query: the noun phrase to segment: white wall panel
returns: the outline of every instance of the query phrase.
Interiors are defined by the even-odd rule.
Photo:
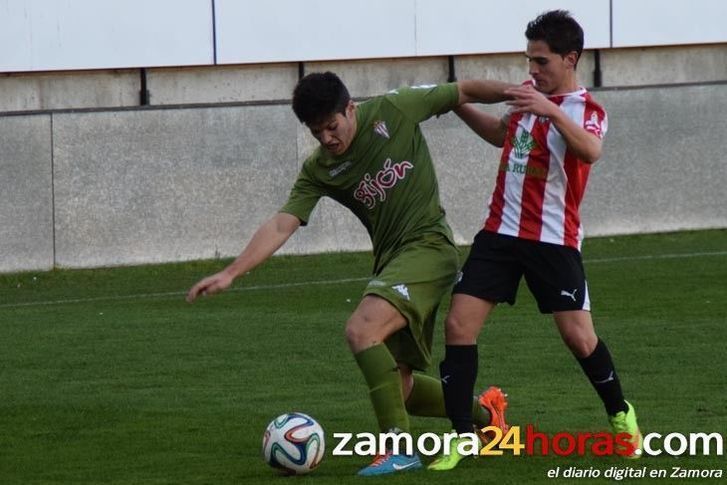
[[[524,33],[527,23],[542,12],[554,9],[562,9],[569,10],[585,30],[585,48],[601,48],[610,46],[609,0],[594,0],[587,2],[580,0],[512,0],[505,5],[501,2],[477,0],[455,0],[448,2],[437,0],[417,0],[416,20],[417,24],[417,54],[422,56],[437,55],[512,52],[524,51],[526,43]]]
[[[622,47],[708,43],[718,43],[727,42],[727,0],[613,0],[613,47]]]
[[[24,71],[59,70],[207,64],[213,63],[212,8],[209,0],[0,0],[0,71]]]
[[[253,5],[237,0],[216,0],[218,63],[274,62],[420,56],[507,52],[516,52],[524,49],[524,30],[527,22],[545,10],[560,8],[569,9],[585,28],[587,48],[609,47],[610,43],[609,0],[594,0],[586,4],[578,0],[514,0],[506,9],[492,1],[472,0],[453,0],[449,2],[438,0],[370,0],[366,2],[345,0],[271,0]]]
[[[727,14],[727,0],[511,0],[507,5],[490,0],[325,0],[215,0],[217,39],[213,38],[212,0],[0,0],[0,72],[10,72],[204,65],[214,64],[216,43],[218,64],[231,64],[342,60],[512,52],[521,52],[525,45],[523,33],[527,22],[543,11],[555,8],[569,9],[585,28],[585,48],[624,47],[727,42],[727,28],[723,24]]]
[[[234,63],[274,62],[393,57],[415,56],[415,0],[369,0],[365,1],[339,0],[270,0],[252,3],[238,0],[216,0],[217,59],[219,64]]]

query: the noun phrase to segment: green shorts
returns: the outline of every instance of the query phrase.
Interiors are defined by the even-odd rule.
[[[363,295],[376,295],[385,299],[390,303],[406,318],[408,325],[387,338],[385,342],[397,362],[404,363],[418,370],[424,370],[430,365],[433,331],[439,305],[443,297],[450,293],[459,269],[459,250],[444,236],[432,233],[413,243],[407,245],[368,283]]]

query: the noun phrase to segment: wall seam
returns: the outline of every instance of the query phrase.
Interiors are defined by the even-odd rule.
[[[212,36],[213,58],[213,64],[216,65],[218,64],[217,57],[217,46],[216,15],[216,5],[215,0],[211,0],[212,20]]]
[[[610,48],[613,48],[614,44],[613,35],[613,0],[609,0],[609,32]]]

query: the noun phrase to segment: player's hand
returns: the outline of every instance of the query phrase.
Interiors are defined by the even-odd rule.
[[[534,114],[538,116],[551,116],[555,109],[558,109],[557,105],[549,100],[545,95],[538,91],[531,85],[525,85],[506,89],[505,94],[514,98],[505,103],[513,108],[510,112],[517,113],[526,112]]]
[[[194,285],[189,291],[186,297],[186,301],[191,303],[200,295],[205,296],[214,294],[225,290],[231,286],[233,279],[229,274],[224,271],[219,272],[203,279]]]

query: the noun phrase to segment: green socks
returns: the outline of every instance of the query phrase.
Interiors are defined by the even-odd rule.
[[[429,417],[447,417],[445,407],[441,382],[437,379],[427,375],[415,373],[413,375],[414,381],[412,390],[409,397],[406,402],[406,409],[410,415]],[[472,413],[474,423],[481,428],[489,424],[490,418],[489,414],[483,407],[479,405],[478,400],[473,398]]]
[[[410,394],[406,402],[406,408],[410,415],[429,417],[447,417],[445,408],[441,383],[438,379],[426,375],[414,373],[413,376],[413,386]]]
[[[430,417],[447,417],[445,407],[441,382],[433,377],[417,373],[413,373],[413,387],[408,398],[404,404],[400,373],[396,362],[387,347],[383,344],[378,344],[354,355],[355,359],[368,385],[370,397],[378,422],[381,431],[387,431],[396,428],[405,432],[409,431],[409,414],[417,416]],[[480,427],[486,426],[490,419],[489,413],[473,398],[472,414],[474,423]]]
[[[409,432],[409,418],[403,400],[401,380],[397,364],[387,347],[383,344],[378,344],[354,355],[356,361],[363,374],[369,388],[370,397],[378,422],[381,431],[387,431],[396,428],[404,432]]]

